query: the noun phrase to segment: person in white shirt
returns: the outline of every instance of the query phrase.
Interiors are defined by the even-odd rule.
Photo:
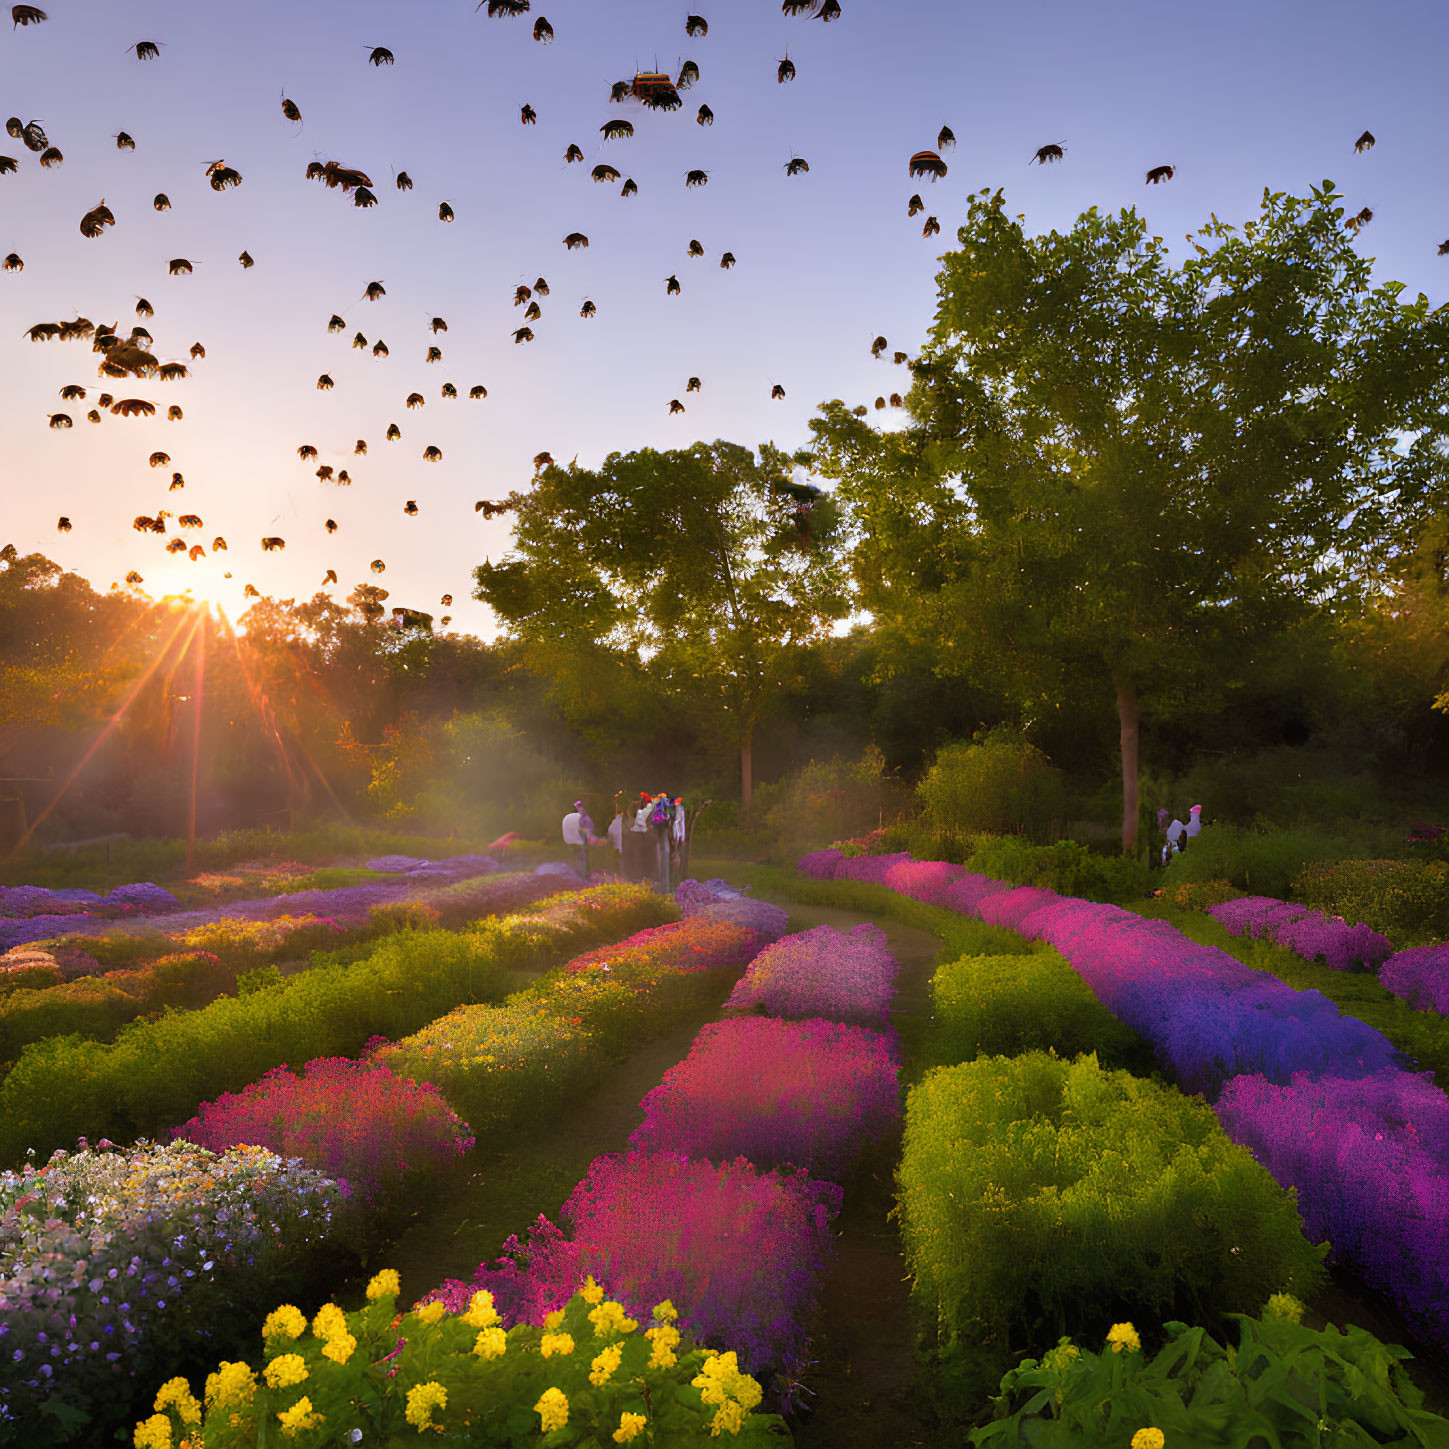
[[[588,843],[592,833],[592,823],[584,809],[583,800],[574,801],[574,810],[563,818],[561,826],[564,843],[577,849],[576,867],[581,877],[585,880],[589,878],[588,859]]]
[[[1191,807],[1189,821],[1184,828],[1185,836],[1189,839],[1194,839],[1200,834],[1202,827],[1201,818],[1202,806],[1198,804]]]
[[[609,841],[622,861],[624,817],[622,810],[616,812],[606,832]]]

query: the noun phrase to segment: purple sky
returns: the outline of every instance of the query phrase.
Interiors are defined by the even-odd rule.
[[[593,466],[610,452],[712,439],[802,445],[816,404],[906,391],[910,374],[868,353],[874,335],[915,354],[934,314],[936,262],[976,188],[1000,185],[1032,230],[1068,227],[1081,210],[1136,205],[1171,244],[1209,217],[1246,220],[1263,194],[1335,180],[1350,210],[1374,209],[1358,245],[1377,258],[1376,273],[1442,303],[1449,294],[1449,208],[1445,155],[1449,6],[1404,1],[1366,9],[1336,0],[1198,6],[1131,0],[1104,8],[1052,0],[998,6],[847,0],[836,23],[783,18],[777,0],[694,1],[711,32],[685,36],[686,5],[653,0],[535,0],[529,16],[492,20],[455,1],[216,5],[48,0],[49,22],[0,34],[0,109],[42,123],[65,163],[45,171],[19,141],[0,136],[20,171],[0,178],[0,254],[18,252],[26,269],[0,278],[0,541],[44,551],[105,587],[135,567],[154,595],[190,586],[240,612],[242,585],[305,599],[335,567],[342,598],[357,581],[382,582],[397,603],[441,613],[440,595],[453,593],[455,626],[491,634],[488,612],[469,600],[471,566],[508,549],[508,518],[483,521],[472,504],[527,485],[538,450]],[[150,329],[160,360],[183,360],[198,339],[208,352],[182,383],[103,381],[88,343],[29,343],[23,329],[76,315]],[[692,58],[703,74],[674,115],[608,104],[609,85],[641,68],[676,71]],[[163,537],[133,533],[131,518],[163,508],[202,515],[205,560],[166,555]],[[369,172],[380,204],[366,211],[303,176],[314,158]],[[551,287],[533,343],[513,346],[513,288],[543,274]],[[947,179],[912,182],[905,165],[945,124],[957,135]],[[157,402],[157,419],[84,421],[101,390]],[[347,490],[319,482],[295,452],[305,442],[355,479]],[[104,196],[118,223],[97,240],[80,237],[78,220]],[[204,167],[222,156],[245,177],[239,189],[213,194]],[[588,176],[602,160],[638,182],[634,199]],[[905,205],[916,189],[943,226],[929,241]],[[633,139],[601,143],[599,127],[614,117],[635,122]],[[1048,141],[1067,149],[1060,166],[1027,165]],[[1147,167],[1176,165],[1172,183],[1145,188]],[[128,46],[161,41],[160,60],[138,63]],[[539,14],[557,31],[551,47],[530,38]],[[787,49],[799,76],[786,86],[774,78]],[[396,53],[392,69],[367,64],[375,44]],[[301,130],[281,115],[283,92],[302,109]],[[59,400],[66,383],[88,387],[85,403]],[[565,251],[564,234],[588,233],[588,251]],[[262,535],[285,537],[285,553],[261,554]],[[690,167],[710,172],[706,188],[684,189]],[[58,409],[76,418],[69,432],[45,426]],[[192,276],[168,276],[171,257],[191,259]],[[792,154],[809,160],[809,175],[785,177]],[[1358,156],[1352,142],[1367,127],[1378,146]],[[388,288],[381,302],[360,300],[373,279]],[[563,164],[569,142],[584,149],[586,165]],[[393,188],[394,168],[412,175],[411,194]],[[713,128],[694,124],[701,102],[716,113]]]

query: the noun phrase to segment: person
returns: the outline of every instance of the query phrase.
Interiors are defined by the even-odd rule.
[[[1175,816],[1166,828],[1166,842],[1163,847],[1162,854],[1163,865],[1169,863],[1173,855],[1185,848],[1187,826]]]
[[[585,810],[583,800],[575,800],[573,811],[563,818],[561,826],[564,842],[577,850],[576,867],[581,877],[587,881],[589,877],[588,856],[588,847],[593,835],[593,823]]]
[[[678,874],[682,877],[686,861],[687,833],[687,816],[682,797],[675,797],[673,803],[674,817],[671,828],[671,844],[672,854]]]
[[[653,799],[648,809],[648,824],[654,835],[656,851],[656,862],[660,888],[667,893],[670,889],[671,839],[674,816],[674,808],[666,792],[659,792]]]
[[[619,859],[617,864],[622,865],[624,816],[621,806],[616,811],[607,830],[607,836]]]
[[[1190,808],[1190,819],[1184,828],[1186,837],[1181,848],[1186,848],[1186,842],[1195,839],[1200,833],[1202,828],[1201,813],[1203,808],[1199,803]]]

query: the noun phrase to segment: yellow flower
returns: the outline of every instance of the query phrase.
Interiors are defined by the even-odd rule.
[[[485,1328],[478,1333],[472,1352],[485,1360],[491,1360],[502,1356],[506,1350],[506,1334],[502,1328],[494,1326]]]
[[[262,1331],[264,1339],[279,1337],[294,1339],[300,1336],[306,1329],[307,1320],[294,1305],[283,1305],[267,1316]]]
[[[441,1428],[430,1423],[434,1409],[440,1410],[446,1407],[448,1397],[446,1388],[434,1380],[415,1386],[408,1391],[405,1414],[407,1422],[417,1427],[420,1432],[429,1427]]]
[[[1263,1318],[1275,1318],[1294,1324],[1301,1324],[1304,1308],[1303,1303],[1293,1296],[1285,1293],[1278,1293],[1270,1297],[1263,1311]]]
[[[325,1421],[325,1415],[315,1414],[309,1397],[303,1396],[290,1409],[277,1413],[284,1436],[294,1438],[298,1432],[309,1430],[317,1427]]]
[[[205,1399],[208,1404],[221,1409],[247,1407],[255,1395],[255,1373],[246,1363],[222,1361],[217,1372],[208,1376],[205,1388]]]
[[[273,1359],[265,1366],[264,1377],[268,1386],[274,1389],[288,1388],[307,1380],[308,1372],[303,1358],[296,1354],[284,1354]]]
[[[400,1291],[399,1275],[395,1269],[385,1269],[380,1271],[371,1279],[366,1290],[367,1300],[375,1300],[382,1297],[396,1297]]]
[[[565,1315],[564,1310],[560,1309],[550,1313],[545,1317],[544,1324],[545,1329],[552,1331],[556,1330],[561,1326],[564,1321]]]
[[[681,1336],[678,1330],[668,1324],[661,1324],[646,1331],[645,1337],[653,1343],[653,1351],[647,1365],[650,1369],[661,1369],[673,1367],[678,1360],[673,1350],[679,1344]]]
[[[566,1333],[545,1332],[540,1343],[542,1357],[548,1358],[556,1354],[566,1355],[572,1353],[575,1345],[572,1336]]]
[[[420,1322],[426,1325],[432,1325],[439,1321],[447,1311],[445,1306],[440,1300],[433,1300],[417,1310],[414,1315]]]
[[[486,1290],[480,1290],[472,1295],[467,1312],[461,1316],[461,1321],[467,1326],[477,1328],[488,1328],[499,1322],[499,1317],[496,1311],[492,1294]]]
[[[1042,1366],[1059,1373],[1065,1372],[1072,1361],[1080,1357],[1080,1351],[1069,1339],[1064,1337],[1059,1342],[1057,1347],[1044,1353],[1041,1360]]]
[[[556,1387],[549,1387],[542,1395],[533,1408],[541,1415],[541,1432],[547,1433],[567,1425],[570,1407],[566,1395]]]
[[[623,1350],[621,1345],[613,1344],[601,1351],[592,1361],[589,1381],[596,1387],[602,1387],[620,1366]]]
[[[1165,1443],[1165,1435],[1160,1429],[1153,1427],[1147,1427],[1137,1430],[1131,1441],[1131,1449],[1164,1449]]]
[[[652,1310],[654,1318],[662,1322],[676,1322],[679,1316],[670,1299],[665,1299]]]
[[[1111,1346],[1114,1353],[1139,1351],[1141,1347],[1140,1339],[1134,1327],[1130,1322],[1113,1324],[1107,1336],[1107,1341]]]
[[[613,1438],[616,1443],[624,1444],[630,1442],[644,1430],[647,1424],[646,1416],[627,1412],[621,1414],[620,1426],[613,1434]]]
[[[604,1291],[596,1282],[592,1274],[590,1274],[580,1292],[585,1301],[592,1306],[598,1305],[604,1297]]]
[[[637,1322],[627,1317],[621,1304],[614,1301],[605,1301],[589,1311],[589,1320],[598,1336],[608,1338],[632,1332],[638,1327]]]
[[[330,1338],[322,1349],[323,1356],[341,1365],[345,1365],[357,1347],[357,1342],[354,1336],[346,1331]]]
[[[163,1414],[156,1414],[137,1425],[134,1436],[135,1449],[171,1449],[172,1443],[171,1426],[169,1417]]]
[[[326,1341],[348,1332],[346,1316],[337,1304],[328,1302],[320,1309],[312,1321],[312,1332],[317,1338]]]
[[[184,1424],[189,1427],[201,1424],[201,1407],[191,1393],[188,1381],[181,1377],[174,1377],[163,1385],[156,1395],[153,1408],[159,1412],[173,1406]]]
[[[746,1415],[746,1411],[741,1403],[728,1398],[718,1409],[711,1423],[711,1437],[717,1437],[724,1431],[733,1436],[738,1434],[743,1426]]]

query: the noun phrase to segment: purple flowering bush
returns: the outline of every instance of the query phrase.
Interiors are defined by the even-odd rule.
[[[896,989],[897,964],[886,946],[886,932],[866,922],[845,935],[827,925],[789,935],[760,952],[735,988],[726,1005],[736,1009],[761,1009],[770,1016],[793,1018],[819,1017],[834,1021],[885,1024]]]
[[[0,1173],[0,1433],[28,1423],[37,1434],[44,1415],[58,1408],[124,1417],[136,1384],[149,1390],[182,1352],[206,1344],[219,1321],[271,1296],[271,1279],[328,1236],[341,1201],[336,1184],[317,1172],[257,1147],[238,1147],[220,1156],[182,1141],[163,1146],[142,1142],[123,1150],[57,1151],[43,1168]],[[93,1423],[91,1443],[104,1439]]]
[[[1381,935],[1362,923],[1352,926],[1304,906],[1260,896],[1247,896],[1207,907],[1207,913],[1234,936],[1246,934],[1254,938],[1274,941],[1309,961],[1318,960],[1335,970],[1376,970],[1392,952],[1392,945]]]
[[[832,1180],[846,1169],[865,1143],[883,1133],[899,1116],[899,1054],[894,1038],[862,1027],[821,1020],[789,1021],[766,1017],[750,1017],[709,1024],[700,1030],[689,1052],[640,1103],[646,1119],[630,1136],[630,1146],[644,1152],[676,1152],[720,1163],[742,1156],[764,1170],[788,1163]]]
[[[1435,1012],[1449,1017],[1449,943],[1416,948],[1396,953],[1385,961],[1378,974],[1380,984],[1418,1010]]]
[[[706,1344],[734,1347],[744,1370],[799,1363],[815,1298],[833,1254],[831,1225],[841,1206],[842,1189],[798,1171],[761,1172],[744,1159],[714,1165],[675,1153],[635,1153],[597,1157],[560,1214],[569,1232],[540,1217],[525,1245],[511,1237],[497,1263],[481,1267],[468,1285],[451,1279],[435,1294],[453,1311],[460,1311],[477,1289],[490,1290],[506,1323],[537,1323],[566,1302],[587,1274],[606,1284],[632,1317],[647,1321],[655,1304],[667,1298],[680,1310],[680,1325]]]
[[[400,1079],[381,1064],[321,1057],[307,1063],[299,1075],[280,1065],[240,1092],[201,1105],[199,1114],[170,1134],[218,1153],[243,1144],[265,1147],[287,1159],[297,1159],[337,1180],[349,1194],[367,1202],[395,1191],[410,1173],[466,1155],[475,1142],[467,1127],[430,1084]]]
[[[768,902],[760,901],[720,880],[703,883],[688,879],[676,889],[675,898],[685,918],[700,916],[715,920],[731,922],[755,932],[762,944],[779,939],[788,930],[788,914],[783,908]]]
[[[1258,1075],[1242,1075],[1226,1085],[1215,1110],[1230,1136],[1247,1146],[1282,1184],[1295,1188],[1308,1235],[1331,1243],[1331,1253],[1396,1302],[1418,1329],[1441,1346],[1449,1346],[1449,1100],[1424,1077],[1392,1069],[1354,1080],[1298,1074],[1287,1084],[1273,1083]]]

